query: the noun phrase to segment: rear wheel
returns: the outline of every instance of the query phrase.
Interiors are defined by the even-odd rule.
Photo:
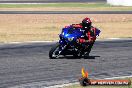
[[[79,58],[79,56],[75,54],[72,56],[75,58]]]
[[[74,52],[73,54],[74,58],[81,58],[82,54],[79,52]]]
[[[49,53],[49,57],[50,59],[54,59],[58,56],[59,52],[59,43],[57,43],[50,49]]]
[[[89,45],[87,50],[86,51],[84,55],[84,58],[87,58],[89,55],[93,46],[95,41]]]

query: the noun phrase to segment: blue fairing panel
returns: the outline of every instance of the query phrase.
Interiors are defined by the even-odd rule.
[[[100,36],[99,35],[101,31],[98,29],[96,29],[96,36]]]

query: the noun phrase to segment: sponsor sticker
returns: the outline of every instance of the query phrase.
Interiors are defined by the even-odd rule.
[[[88,76],[88,71],[85,71],[83,67],[81,71],[82,75],[82,76],[79,80],[81,86],[95,85],[131,85],[131,81],[126,79],[90,79]]]

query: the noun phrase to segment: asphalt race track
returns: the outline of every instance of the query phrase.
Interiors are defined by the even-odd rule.
[[[69,2],[67,3],[72,2],[106,2],[106,0],[0,0],[0,3],[60,3]]]
[[[55,84],[59,84],[67,82],[73,82],[77,81],[80,76],[81,78],[81,68],[85,66],[85,69],[89,71],[89,76],[92,78],[102,78],[120,76],[127,76],[132,75],[132,66],[131,68],[132,60],[132,39],[128,39],[128,40],[98,41],[96,42],[90,55],[91,56],[86,59],[82,59],[84,58],[79,59],[75,59],[71,56],[67,56],[66,58],[61,56],[59,59],[49,59],[48,54],[49,51],[51,47],[55,43],[35,43],[5,44],[0,44],[0,87],[3,88],[14,86],[27,83],[25,88],[33,88],[29,86],[33,86],[32,83],[36,86],[35,88],[39,88],[40,85],[44,87],[46,86],[50,86]],[[32,82],[34,82],[39,82],[36,84]],[[17,87],[11,87],[14,88],[19,88]]]
[[[132,11],[0,11],[0,14],[132,14]]]

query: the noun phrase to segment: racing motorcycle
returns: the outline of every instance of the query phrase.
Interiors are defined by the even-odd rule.
[[[86,55],[88,52],[89,54],[91,50],[92,49],[88,47],[93,46],[94,42],[93,43],[85,44],[86,43],[82,44],[78,43],[77,40],[82,37],[83,37],[83,33],[84,33],[83,29],[79,28],[67,27],[68,28],[63,28],[61,34],[59,34],[59,38],[60,38],[59,42],[58,42],[54,45],[53,46],[50,50],[49,53],[49,58],[52,59],[58,58],[60,55],[66,56],[67,55],[72,55],[76,58],[79,58]],[[96,37],[98,37],[100,33],[100,31],[98,28],[96,31]]]

